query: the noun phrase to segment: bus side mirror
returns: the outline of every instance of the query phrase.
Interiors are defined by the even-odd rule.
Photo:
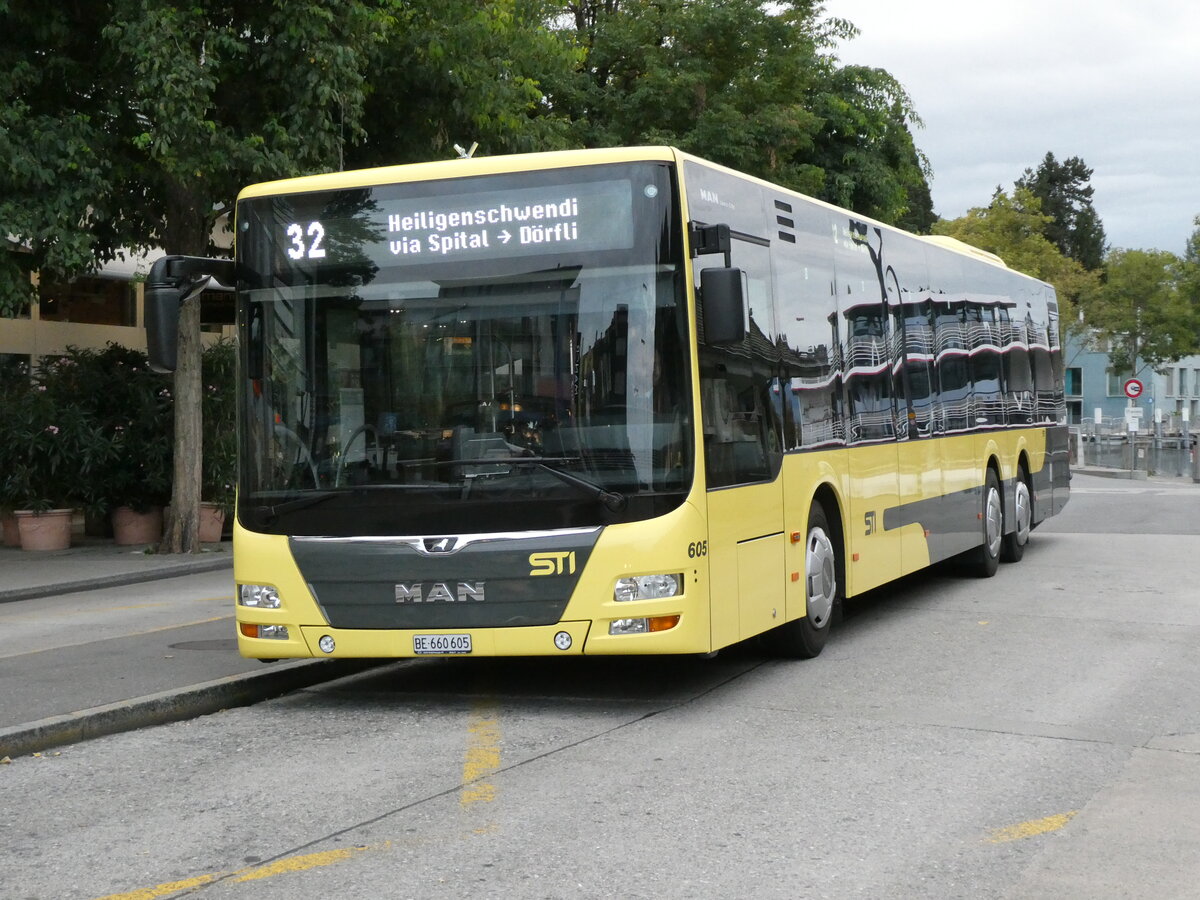
[[[182,291],[172,284],[152,284],[147,281],[144,292],[144,311],[149,365],[154,372],[171,373],[176,370],[178,328]]]
[[[740,344],[746,338],[746,308],[743,287],[743,271],[737,268],[708,268],[701,270],[701,299],[705,342],[716,347]]]
[[[149,363],[154,372],[174,373],[177,363],[177,346],[180,308],[183,303],[208,289],[231,291],[236,281],[235,263],[231,260],[178,256],[163,256],[153,264],[145,282],[144,293],[144,311]]]

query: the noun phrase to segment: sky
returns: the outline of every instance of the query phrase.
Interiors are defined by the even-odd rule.
[[[1181,255],[1200,207],[1200,2],[1191,0],[824,0],[826,15],[850,20],[862,34],[838,48],[840,61],[886,69],[906,88],[925,127],[913,130],[917,146],[928,156],[935,213],[946,219],[959,217],[972,207],[986,206],[997,185],[1011,193],[1014,181],[1052,152],[1059,162],[1077,155],[1092,169],[1093,202],[1111,247],[1167,250]]]

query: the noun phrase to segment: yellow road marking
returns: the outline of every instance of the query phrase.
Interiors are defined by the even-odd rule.
[[[247,882],[336,864],[369,850],[385,849],[391,846],[391,840],[375,845],[316,852],[282,859],[268,864],[232,873],[226,872],[205,874],[188,879],[160,884],[156,886],[123,893],[107,895],[96,900],[152,900],[180,891],[203,886],[223,878],[232,876],[233,883]]]
[[[389,841],[374,847],[363,846],[318,852],[284,859],[251,870],[234,879],[235,882],[244,882],[331,865],[351,858],[370,849],[378,849],[389,846]]]
[[[991,843],[1001,843],[1019,840],[1059,830],[1066,826],[1078,811],[1069,812],[1020,823],[993,830],[988,839]]]
[[[216,874],[209,874],[179,881],[160,884],[154,887],[136,890],[130,892],[107,895],[97,900],[154,900],[159,897],[165,896],[174,892],[202,886],[215,880],[220,876]]]
[[[468,727],[469,737],[462,770],[463,787],[460,792],[460,806],[466,808],[478,803],[490,803],[495,799],[497,791],[496,786],[486,779],[500,768],[501,760],[500,740],[502,735],[494,702],[482,701],[474,705]]]

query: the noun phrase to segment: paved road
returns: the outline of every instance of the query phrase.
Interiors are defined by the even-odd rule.
[[[363,667],[351,661],[296,661],[265,665],[239,656],[234,635],[232,572],[228,569],[81,591],[70,587],[66,592],[0,603],[0,685],[0,757],[21,755],[95,736],[193,717],[239,704],[255,702]],[[44,577],[29,589],[47,593]],[[114,571],[109,575],[116,581],[129,572]]]
[[[1194,588],[1200,549],[1200,488],[1079,478],[1068,512],[1039,529],[1024,561],[989,580],[965,580],[943,571],[915,577],[857,602],[820,659],[804,663],[776,662],[747,645],[713,659],[427,660],[401,663],[197,720],[90,741],[0,768],[0,885],[18,898],[175,897],[235,898],[532,896],[543,897],[1194,898],[1200,879],[1200,595]]]
[[[7,638],[0,650],[0,678],[21,688],[0,693],[0,726],[11,726],[142,696],[235,673],[253,671],[263,664],[238,657],[233,629],[231,572],[225,571],[176,578],[168,581],[109,588],[4,604],[0,609],[0,627]]]

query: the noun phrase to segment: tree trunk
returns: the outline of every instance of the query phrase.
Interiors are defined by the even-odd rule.
[[[200,551],[199,528],[199,506],[201,499],[201,465],[203,457],[200,315],[200,300],[198,296],[186,302],[181,308],[179,323],[177,368],[174,377],[174,395],[173,399],[175,439],[174,444],[172,496],[159,553],[196,553]]]
[[[203,447],[200,306],[200,299],[198,295],[181,306],[177,346],[177,366],[174,378],[174,444],[172,498],[165,520],[163,538],[159,546],[159,553],[198,553],[201,549],[199,532]],[[206,256],[212,224],[201,195],[178,182],[168,185],[169,209],[165,225],[164,246],[169,254]]]

